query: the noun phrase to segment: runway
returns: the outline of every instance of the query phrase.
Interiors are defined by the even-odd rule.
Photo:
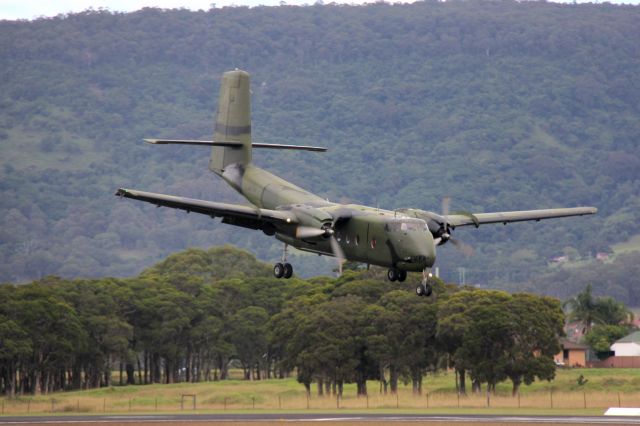
[[[79,426],[99,423],[118,424],[134,424],[159,425],[193,423],[209,423],[213,424],[230,423],[240,424],[275,423],[311,423],[320,422],[356,424],[361,423],[366,423],[370,426],[404,422],[408,423],[443,424],[506,424],[510,425],[525,424],[578,424],[582,425],[601,424],[617,424],[640,425],[640,418],[628,417],[534,416],[480,415],[425,415],[413,414],[399,415],[377,414],[190,414],[169,414],[165,415],[90,415],[68,416],[22,416],[0,417],[0,425],[18,424],[25,425],[71,424]]]

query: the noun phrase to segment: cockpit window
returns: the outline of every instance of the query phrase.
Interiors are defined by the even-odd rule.
[[[410,232],[423,230],[427,229],[427,225],[424,221],[412,220],[401,220],[397,221],[389,222],[385,225],[385,230],[393,232],[395,231]]]

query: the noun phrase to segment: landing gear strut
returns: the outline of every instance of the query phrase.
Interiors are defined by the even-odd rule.
[[[433,289],[431,285],[428,283],[428,279],[432,276],[431,272],[427,269],[426,268],[423,272],[423,277],[422,281],[416,288],[416,294],[419,296],[424,296],[428,297],[433,293]]]
[[[275,263],[273,270],[274,276],[279,279],[282,278],[288,279],[292,277],[293,273],[293,268],[290,263],[286,262],[287,252],[288,245],[285,243],[282,256],[282,262]]]

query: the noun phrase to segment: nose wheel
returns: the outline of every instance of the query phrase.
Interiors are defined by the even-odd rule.
[[[429,297],[433,292],[432,286],[429,284],[424,284],[420,283],[416,288],[416,294],[419,296],[424,296]]]
[[[292,277],[293,273],[293,268],[290,263],[286,262],[287,252],[287,243],[284,246],[282,257],[282,261],[275,264],[273,270],[274,276],[279,279],[282,278],[288,279]]]
[[[419,296],[423,296],[430,297],[433,292],[432,286],[427,282],[432,275],[428,268],[423,271],[423,277],[422,281],[416,288],[416,294]]]

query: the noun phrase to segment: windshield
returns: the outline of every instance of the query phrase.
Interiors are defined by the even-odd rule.
[[[385,225],[385,230],[390,231],[414,232],[415,231],[426,230],[427,226],[424,221],[414,220],[402,220],[390,222]]]

